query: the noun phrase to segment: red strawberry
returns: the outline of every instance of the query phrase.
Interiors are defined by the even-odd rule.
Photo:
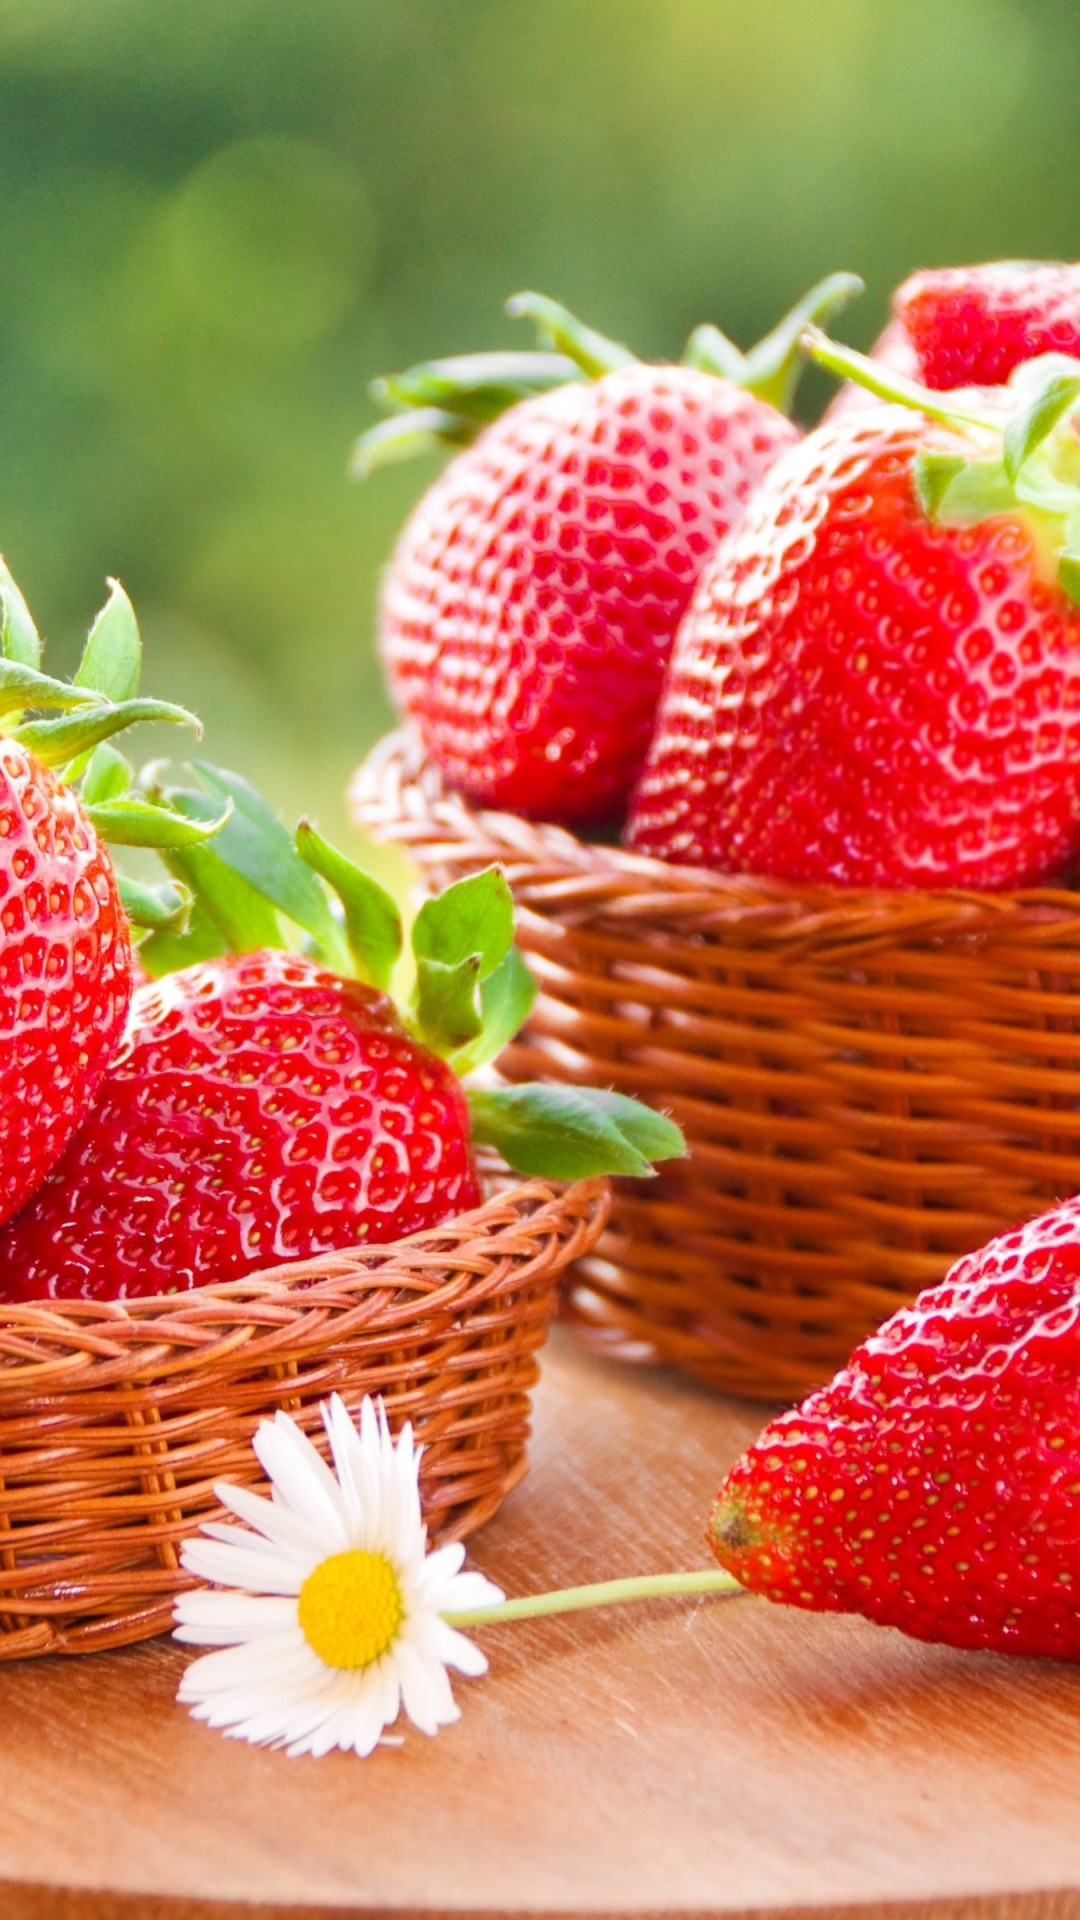
[[[1019,364],[1050,352],[1080,356],[1080,264],[1005,262],[921,271],[904,282],[893,297],[894,313],[914,352],[919,376],[927,387],[938,390],[1004,383]]]
[[[374,989],[331,973],[305,957],[274,950],[218,959],[177,972],[136,993],[127,1033],[90,1116],[65,1157],[23,1212],[0,1234],[0,1270],[7,1299],[72,1294],[110,1298],[185,1288],[359,1242],[389,1240],[437,1223],[479,1203],[464,1094],[449,1068],[405,1033],[389,1000]]]
[[[102,1081],[92,1112],[32,1201],[0,1231],[0,1298],[125,1297],[191,1287],[364,1242],[381,1243],[440,1223],[481,1200],[469,1137],[496,1145],[520,1170],[562,1179],[600,1172],[648,1173],[650,1160],[684,1150],[673,1124],[621,1096],[562,1088],[467,1088],[459,1077],[490,1060],[528,1012],[534,988],[513,943],[513,906],[508,886],[495,868],[459,883],[422,907],[412,928],[415,997],[403,1015],[382,990],[401,948],[402,929],[394,904],[379,886],[304,824],[294,842],[252,787],[234,775],[202,766],[203,791],[175,790],[163,797],[179,817],[206,815],[207,790],[234,809],[211,846],[171,849],[169,863],[194,893],[189,931],[155,936],[141,950],[150,966],[169,965],[189,945],[212,956],[136,991],[126,1037]],[[317,958],[269,948],[235,954],[220,950],[261,928],[271,940],[280,931],[276,908],[305,929]],[[317,874],[339,894],[339,918]],[[350,965],[367,976],[364,982],[342,974]]]
[[[528,295],[515,308],[538,316],[579,361],[565,360],[562,384],[518,402],[486,428],[422,499],[399,540],[384,584],[380,643],[393,694],[451,781],[477,800],[540,817],[588,821],[612,815],[624,805],[642,763],[673,637],[702,566],[743,510],[756,483],[798,431],[761,392],[784,398],[792,387],[790,362],[801,319],[852,290],[846,275],[820,288],[762,354],[743,359],[711,329],[695,335],[692,365],[650,367],[572,323],[562,310]],[[431,370],[408,378],[407,398],[428,395]],[[437,397],[455,401],[445,365]],[[735,359],[742,383],[716,373]]]
[[[88,641],[78,685],[63,685],[36,670],[41,646],[22,597],[0,561],[0,708],[7,730],[0,738],[0,1186],[0,1220],[5,1219],[36,1189],[85,1116],[121,1036],[132,989],[132,950],[117,877],[99,835],[114,831],[131,845],[143,837],[150,808],[122,798],[116,780],[121,757],[104,748],[111,769],[110,804],[97,804],[101,760],[86,771],[81,799],[61,770],[79,764],[90,749],[131,721],[146,718],[191,719],[179,709],[133,698],[139,643],[130,604],[116,586]],[[55,711],[53,718],[28,718],[34,710]]]
[[[76,796],[14,739],[0,739],[0,1074],[5,1095],[0,1106],[0,1218],[6,1218],[31,1194],[57,1159],[85,1115],[121,1036],[131,994],[131,945],[111,863]]]
[[[1080,1659],[1080,1202],[1076,1198],[959,1261],[942,1285],[927,1291],[862,1344],[833,1382],[770,1423],[722,1484],[708,1525],[717,1559],[747,1587],[772,1599],[819,1610],[855,1611],[924,1639],[1000,1651]]]
[[[856,412],[812,434],[778,461],[703,579],[679,635],[650,755],[629,819],[629,844],[660,857],[796,881],[892,886],[1022,887],[1060,875],[1080,851],[1080,619],[1070,562],[1059,566],[1075,490],[1051,469],[1072,459],[1073,427],[1065,419],[1042,445],[1032,425],[1022,465],[1010,478],[999,412],[984,408],[981,426],[969,426],[968,395],[949,425],[894,406]],[[1037,396],[1013,395],[1017,427],[1037,410]],[[866,372],[858,356],[835,352],[829,364]],[[1053,511],[1032,508],[1053,486]]]

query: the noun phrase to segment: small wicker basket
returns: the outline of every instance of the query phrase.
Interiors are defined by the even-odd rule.
[[[250,1440],[260,1419],[284,1408],[324,1446],[317,1402],[337,1390],[354,1409],[366,1392],[383,1396],[393,1428],[411,1418],[425,1448],[419,1480],[431,1531],[445,1539],[464,1536],[488,1518],[524,1472],[530,1395],[563,1268],[593,1245],[607,1217],[608,1183],[594,1180],[565,1188],[533,1181],[502,1188],[475,1211],[391,1245],[335,1253],[217,1286],[123,1303],[53,1302],[0,1309],[0,1659],[114,1647],[161,1633],[171,1624],[174,1595],[192,1582],[179,1568],[178,1546],[207,1517],[220,1514],[214,1481],[261,1483]]]
[[[528,1028],[499,1058],[510,1079],[545,1077],[613,1086],[671,1111],[689,1137],[691,1160],[667,1164],[653,1183],[619,1183],[610,1228],[570,1280],[569,1313],[593,1341],[627,1358],[662,1358],[723,1389],[762,1398],[795,1397],[830,1375],[871,1328],[992,1233],[1031,1216],[1080,1185],[1080,897],[1058,889],[1009,894],[868,892],[791,886],[667,865],[502,813],[477,811],[448,789],[407,732],[385,739],[353,779],[350,808],[358,825],[377,839],[406,847],[430,883],[441,884],[497,860],[504,866],[519,908],[519,940],[543,989]]]

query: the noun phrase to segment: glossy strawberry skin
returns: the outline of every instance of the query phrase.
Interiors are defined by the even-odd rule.
[[[135,993],[126,1038],[101,1087],[93,1112],[36,1197],[0,1232],[0,1285],[8,1300],[53,1297],[119,1298],[183,1289],[366,1241],[377,1244],[438,1223],[479,1203],[480,1191],[469,1148],[467,1111],[460,1085],[447,1067],[405,1033],[388,998],[284,951],[264,951],[191,966]]]
[[[132,990],[132,957],[127,923],[119,901],[111,864],[77,798],[16,741],[0,738],[0,1085],[0,1219],[5,1219],[35,1191],[85,1117],[122,1034]]]
[[[724,379],[686,368],[639,366],[554,390],[514,406],[455,458],[412,515],[393,557],[382,598],[381,645],[393,692],[451,782],[478,801],[540,818],[598,821],[621,810],[642,763],[673,638],[701,567],[744,508],[755,483],[798,431],[778,411]]]
[[[959,1261],[942,1285],[923,1294],[863,1344],[832,1383],[771,1423],[723,1482],[711,1517],[708,1535],[719,1560],[748,1587],[772,1599],[816,1610],[853,1611],[919,1637],[964,1647],[1080,1659],[1080,1200],[1074,1199]]]
[[[1080,849],[1080,613],[1063,596],[1023,520],[1003,515],[966,528],[932,525],[916,500],[912,466],[921,445],[949,445],[948,434],[905,409],[889,406],[851,415],[813,433],[777,463],[703,578],[679,635],[649,760],[632,809],[627,837],[634,848],[666,859],[799,882],[892,887],[1021,887],[1061,876]]]
[[[912,347],[923,384],[938,390],[1004,383],[1019,364],[1046,352],[1080,356],[1080,264],[994,262],[984,265],[922,271],[907,279],[893,297],[894,314]]]

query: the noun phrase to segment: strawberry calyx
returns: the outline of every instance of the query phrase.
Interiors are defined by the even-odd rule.
[[[805,358],[803,338],[807,326],[830,319],[852,298],[864,292],[864,282],[855,274],[840,272],[831,274],[813,286],[760,342],[744,353],[711,322],[698,327],[691,336],[681,364],[724,376],[784,414],[790,414]]]
[[[224,821],[223,811],[192,824],[168,807],[133,792],[134,772],[110,741],[130,727],[145,722],[177,724],[202,733],[197,717],[177,704],[139,695],[143,650],[135,612],[119,582],[109,581],[109,597],[90,628],[76,673],[68,683],[41,671],[42,643],[25,599],[4,562],[0,558],[0,719],[4,736],[15,740],[78,793],[83,809],[100,838],[115,846],[159,849],[210,839]],[[187,909],[186,895],[174,884],[158,888],[117,873],[117,887],[124,908],[135,927],[158,928],[179,920]]]
[[[401,373],[379,376],[370,384],[370,396],[392,416],[362,433],[354,446],[349,468],[354,478],[365,478],[377,468],[443,446],[460,447],[471,443],[487,425],[518,402],[569,383],[590,380],[643,364],[627,347],[594,330],[549,296],[531,290],[513,295],[505,309],[510,318],[530,319],[538,329],[539,346],[533,351],[466,354],[421,362]],[[785,413],[790,411],[803,362],[802,336],[808,324],[830,319],[848,299],[863,291],[863,282],[851,273],[833,273],[815,285],[759,344],[745,353],[713,324],[700,325],[691,335],[680,364],[731,381]]]
[[[987,390],[934,391],[834,342],[812,325],[803,333],[804,349],[816,362],[881,398],[916,410],[950,430],[954,438],[948,446],[925,445],[915,457],[914,478],[919,501],[929,521],[962,528],[1002,514],[1018,515],[1029,526],[1048,572],[1074,606],[1080,604],[1080,360],[1061,354],[1042,355],[1020,364],[1000,391],[1001,398],[987,401]]]
[[[529,1016],[536,986],[514,941],[514,905],[504,874],[494,866],[456,882],[422,904],[407,931],[394,896],[304,819],[292,835],[262,795],[242,775],[201,761],[191,767],[197,785],[173,785],[161,765],[144,770],[147,798],[193,823],[221,816],[212,839],[162,846],[159,857],[191,901],[186,923],[154,930],[140,947],[141,962],[153,977],[225,953],[284,947],[302,951],[327,967],[390,993],[407,1030],[465,1081],[474,1141],[495,1146],[514,1170],[562,1181],[609,1173],[649,1177],[655,1161],[686,1153],[683,1135],[669,1118],[614,1092],[545,1084],[501,1086],[491,1076],[472,1084],[465,1078],[489,1066]]]

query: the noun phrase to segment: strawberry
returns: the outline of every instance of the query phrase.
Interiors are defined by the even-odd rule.
[[[197,819],[228,801],[233,809],[212,846],[172,847],[167,860],[196,894],[188,932],[154,935],[141,951],[152,970],[199,950],[205,957],[136,991],[124,1043],[102,1079],[94,1109],[31,1202],[0,1231],[0,1291],[8,1300],[67,1296],[121,1298],[237,1278],[257,1269],[360,1243],[381,1243],[442,1222],[481,1200],[471,1142],[494,1143],[520,1170],[564,1178],[605,1171],[648,1173],[650,1159],[683,1150],[673,1124],[619,1096],[556,1088],[463,1087],[459,1076],[487,1063],[529,1010],[533,984],[513,945],[513,908],[506,882],[494,868],[454,887],[422,909],[412,929],[416,987],[406,1014],[384,992],[403,940],[396,908],[380,888],[305,824],[294,843],[254,790],[236,776],[202,768],[204,791],[176,790],[161,798],[178,814]],[[251,951],[223,951],[281,931],[278,912],[306,933],[313,955],[260,945]],[[333,886],[341,905],[336,915],[320,875]]]
[[[964,1647],[1080,1658],[1080,1201],[1075,1198],[958,1261],[943,1283],[927,1291],[862,1344],[832,1382],[769,1424],[721,1485],[709,1522],[709,1538],[718,1559],[748,1589],[811,1610],[854,1611],[923,1639]]]
[[[139,641],[130,604],[115,583],[109,602],[92,629],[76,682],[67,686],[39,672],[40,644],[22,596],[0,561],[0,706],[5,731],[0,737],[0,1072],[5,1096],[0,1104],[0,1220],[5,1219],[34,1191],[84,1119],[122,1034],[131,994],[133,962],[126,907],[162,907],[144,887],[129,894],[115,873],[102,838],[158,841],[169,829],[165,812],[122,798],[114,777],[121,757],[99,743],[139,718],[190,720],[183,710],[135,698]],[[181,838],[192,829],[176,822]]]
[[[893,298],[893,312],[914,354],[917,376],[931,389],[944,390],[977,385],[1002,385],[1022,362],[1051,353],[1080,356],[1080,264],[1005,261],[973,266],[927,270],[914,274],[899,287]]]
[[[301,955],[267,950],[195,964],[135,993],[127,1035],[102,1084],[94,1111],[60,1165],[0,1237],[8,1298],[71,1294],[108,1298],[187,1287],[358,1242],[391,1240],[479,1204],[480,1191],[470,1149],[466,1100],[450,1068],[406,1034],[388,998]]]
[[[381,594],[381,648],[394,695],[451,781],[478,801],[564,822],[602,820],[623,807],[644,756],[673,636],[703,564],[744,509],[755,485],[798,431],[778,408],[793,394],[795,343],[806,316],[833,306],[859,283],[836,275],[817,289],[761,347],[744,357],[712,327],[697,330],[682,366],[645,366],[538,295],[519,296],[510,310],[537,318],[564,353],[477,357],[431,364],[378,386],[381,396],[414,409],[362,438],[360,468],[414,443],[425,422],[450,440],[476,437],[424,496],[398,541]],[[435,399],[441,412],[414,408]]]
[[[1007,414],[969,394],[933,396],[819,337],[814,350],[825,363],[907,403],[852,412],[809,435],[775,465],[707,571],[680,631],[648,761],[630,813],[629,844],[659,857],[802,882],[898,887],[1010,887],[1038,884],[1062,875],[1080,852],[1080,615],[1077,605],[1077,437],[1068,411],[1080,394],[1080,364],[1037,361],[1019,371]]]

